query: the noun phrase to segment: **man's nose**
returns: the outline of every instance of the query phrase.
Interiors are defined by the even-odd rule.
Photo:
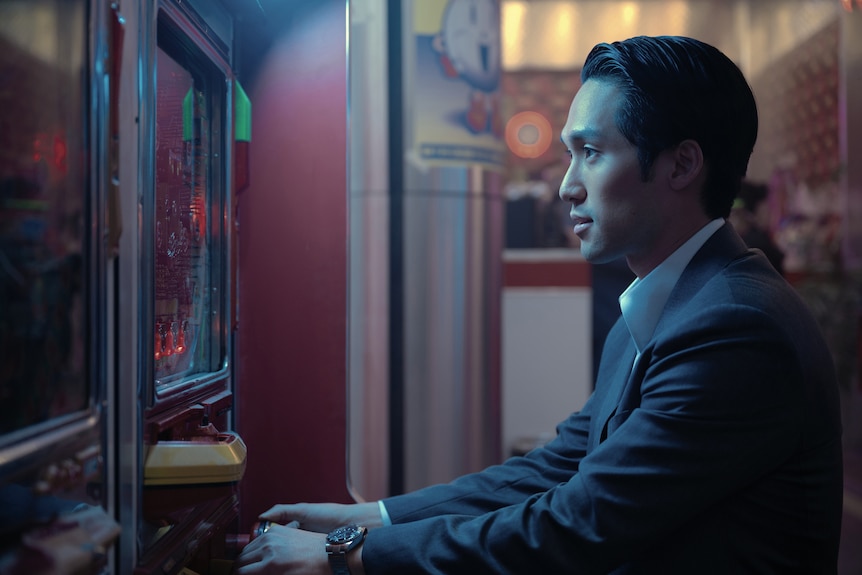
[[[560,198],[567,202],[580,203],[585,199],[586,193],[585,187],[578,177],[574,174],[574,170],[570,168],[567,172],[561,183],[559,194]]]

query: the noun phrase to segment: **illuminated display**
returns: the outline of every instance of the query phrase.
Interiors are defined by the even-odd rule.
[[[219,95],[213,91],[207,75],[190,53],[168,38],[160,42],[156,59],[157,82],[155,150],[154,262],[154,297],[153,356],[156,391],[160,392],[218,370],[223,362],[224,339],[220,332],[224,298],[219,247],[220,230],[211,226],[220,219],[210,217],[210,213],[218,213],[222,201],[214,191],[220,173],[212,161],[218,147],[216,131]]]

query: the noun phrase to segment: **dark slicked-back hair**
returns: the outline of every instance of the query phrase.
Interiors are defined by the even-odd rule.
[[[739,68],[715,47],[691,38],[675,36],[646,37],[640,36],[623,41],[596,45],[588,55],[581,73],[582,82],[592,79],[612,82],[622,91],[623,102],[616,116],[616,123],[621,132],[637,149],[643,180],[650,179],[654,161],[660,153],[688,139],[698,142],[703,152],[707,173],[707,179],[700,201],[709,217],[727,217],[745,175],[757,135],[758,121],[756,105],[751,89]]]

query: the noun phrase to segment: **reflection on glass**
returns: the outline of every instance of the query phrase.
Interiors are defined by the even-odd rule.
[[[207,219],[207,199],[210,152],[210,111],[207,97],[190,72],[159,47],[157,59],[155,235],[155,302],[154,357],[157,388],[168,386],[192,375],[210,370],[213,353],[210,343],[211,276],[210,237]]]
[[[153,373],[150,412],[145,415],[147,453],[144,462],[140,521],[138,525],[140,572],[156,572],[180,553],[196,554],[195,546],[210,538],[222,519],[221,513],[235,512],[235,485],[193,473],[190,481],[179,458],[157,456],[168,443],[209,448],[219,444],[218,428],[224,428],[230,398],[227,389],[229,373],[227,362],[229,339],[223,316],[227,306],[226,271],[228,263],[225,214],[228,190],[225,163],[226,72],[184,24],[175,20],[168,2],[164,9],[159,11],[155,65],[155,101],[154,162],[151,230],[153,315],[151,328]],[[184,463],[198,462],[203,468],[211,466],[192,457]],[[194,566],[193,560],[188,569],[206,573]],[[204,415],[203,403],[213,409]]]
[[[88,408],[90,390],[86,376],[85,313],[82,291],[84,279],[83,258],[87,180],[82,96],[86,91],[84,83],[85,23],[83,3],[42,0],[0,3],[0,195],[0,445],[12,437],[11,433]]]

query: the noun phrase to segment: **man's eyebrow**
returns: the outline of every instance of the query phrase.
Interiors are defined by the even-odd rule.
[[[566,141],[577,141],[594,140],[600,137],[601,133],[599,130],[588,128],[585,129],[573,130],[567,133],[562,133],[560,137],[561,142],[566,143]]]

